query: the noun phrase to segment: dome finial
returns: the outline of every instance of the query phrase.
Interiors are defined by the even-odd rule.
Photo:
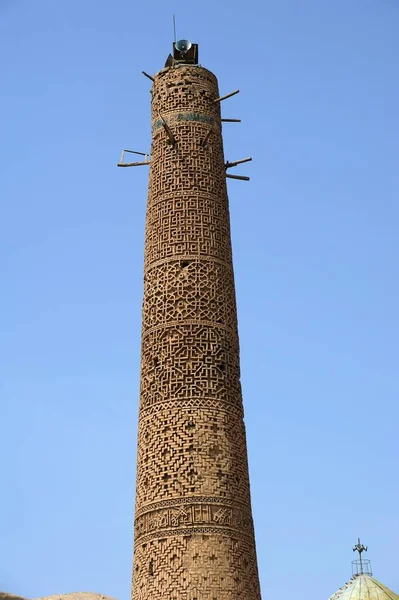
[[[358,542],[353,548],[353,552],[357,551],[359,554],[359,561],[353,561],[352,565],[353,564],[355,563],[358,568],[359,566],[359,571],[355,574],[358,574],[363,575],[365,571],[364,570],[364,564],[365,562],[367,566],[366,569],[367,574],[371,574],[369,572],[369,567],[370,561],[363,561],[362,556],[362,554],[365,550],[367,553],[368,547],[363,545],[360,540],[360,538],[358,538]]]

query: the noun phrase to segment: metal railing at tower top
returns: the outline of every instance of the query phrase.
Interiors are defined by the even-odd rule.
[[[367,559],[362,559],[360,560],[356,560],[352,561],[352,574],[353,576],[365,574],[368,575],[372,575],[371,565],[371,561]]]

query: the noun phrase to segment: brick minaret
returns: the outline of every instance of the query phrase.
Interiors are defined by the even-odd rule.
[[[170,65],[155,75],[152,91],[152,141],[146,227],[142,339],[141,386],[139,420],[133,585],[132,599],[137,600],[260,600],[260,595],[251,507],[240,375],[236,306],[230,234],[229,214],[218,86],[215,76],[203,67],[168,60]]]

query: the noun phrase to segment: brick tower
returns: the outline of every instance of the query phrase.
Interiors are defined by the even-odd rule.
[[[174,44],[174,57],[170,56],[166,67],[152,78],[152,140],[146,226],[141,373],[132,600],[260,600],[260,593],[250,498],[245,430],[240,380],[239,347],[226,178],[217,77],[197,64],[197,45],[184,42]]]

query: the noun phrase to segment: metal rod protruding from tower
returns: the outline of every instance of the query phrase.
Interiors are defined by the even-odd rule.
[[[225,164],[226,171],[229,168],[234,167],[240,164],[252,161],[252,157],[247,157],[247,158],[231,162],[227,161]]]
[[[244,176],[236,175],[226,174],[227,179],[228,178],[245,181],[250,181],[250,178],[248,176]]]
[[[204,139],[202,140],[200,145],[203,147],[205,147],[208,139],[212,133],[213,131],[211,128],[207,133]]]
[[[168,139],[168,143],[172,145],[174,147],[176,143],[176,140],[166,121],[163,117],[159,111],[158,113],[159,117],[162,123],[162,125],[166,133]]]
[[[142,74],[153,82],[155,81],[154,77],[153,77],[144,71],[142,71]]]
[[[239,93],[239,91],[238,89],[224,96],[216,98],[214,101],[216,104],[216,102],[220,102],[233,96]]]
[[[360,539],[361,538],[358,538],[358,542],[353,548],[354,553],[356,550],[359,554],[360,564],[360,574],[363,574],[363,570],[362,555],[363,552],[368,550],[368,547],[361,544]]]

